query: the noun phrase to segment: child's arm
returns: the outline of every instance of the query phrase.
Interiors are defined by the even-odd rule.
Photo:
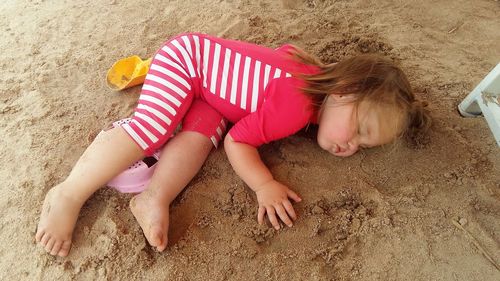
[[[274,180],[274,179],[268,168],[264,165],[256,148],[247,144],[234,141],[230,134],[226,135],[224,143],[225,151],[232,166],[235,171],[251,189],[256,192],[259,205],[258,216],[258,222],[262,225],[264,216],[267,213],[270,222],[276,229],[280,228],[276,215],[288,226],[293,226],[292,220],[296,220],[296,215],[292,206],[288,198],[292,199],[296,202],[300,202],[301,198],[294,192],[284,185]]]

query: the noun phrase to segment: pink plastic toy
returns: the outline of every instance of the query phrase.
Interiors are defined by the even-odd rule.
[[[125,193],[139,193],[145,190],[150,181],[155,169],[160,156],[160,152],[158,149],[152,156],[144,158],[144,159],[136,162],[120,174],[107,183],[108,186],[114,188],[120,192]],[[127,118],[114,122],[113,125],[115,127],[131,122],[131,118]]]

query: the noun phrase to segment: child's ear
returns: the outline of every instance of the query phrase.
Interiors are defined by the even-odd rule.
[[[329,97],[332,101],[336,101],[347,102],[353,101],[356,99],[356,95],[354,94],[330,94]]]
[[[332,101],[339,101],[343,99],[344,97],[344,95],[332,94],[331,94],[327,97]]]

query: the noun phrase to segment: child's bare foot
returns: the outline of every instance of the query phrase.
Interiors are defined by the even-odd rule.
[[[36,235],[36,241],[42,245],[49,254],[53,255],[57,255],[62,257],[67,256],[71,247],[71,242],[73,230],[80,210],[83,204],[84,203],[70,196],[64,188],[65,183],[61,183],[50,190],[47,194],[44,201]]]
[[[169,208],[168,204],[163,204],[157,200],[155,200],[155,196],[148,189],[142,193],[133,197],[130,203],[130,208],[132,212],[142,229],[144,234],[150,245],[156,247],[157,250],[161,252],[166,248],[168,241],[169,213]]]

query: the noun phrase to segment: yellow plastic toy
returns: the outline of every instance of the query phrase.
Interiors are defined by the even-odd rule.
[[[117,91],[132,87],[143,83],[149,68],[152,58],[146,60],[142,60],[139,56],[134,55],[120,60],[114,63],[112,67],[108,70],[107,75],[107,86],[116,91]]]

